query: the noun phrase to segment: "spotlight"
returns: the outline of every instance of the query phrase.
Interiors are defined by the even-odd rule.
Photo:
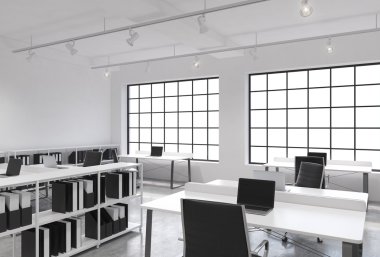
[[[302,0],[301,3],[300,15],[303,17],[307,17],[311,15],[313,13],[313,9],[310,4],[309,6],[308,0]]]
[[[207,33],[209,29],[206,23],[206,18],[204,14],[202,15],[201,15],[197,18],[199,27],[199,32],[202,34]]]
[[[30,50],[28,52],[28,56],[26,58],[27,61],[30,62],[31,62],[32,58],[34,57],[36,53]]]
[[[111,73],[107,68],[104,73],[105,78],[109,78],[111,74]]]
[[[332,54],[334,51],[334,47],[333,47],[331,38],[329,38],[326,45],[326,49],[328,54]]]
[[[200,61],[198,56],[195,56],[194,59],[193,63],[193,67],[197,69],[200,67]]]
[[[71,55],[74,55],[78,53],[78,50],[74,48],[75,46],[75,41],[70,42],[66,43],[65,47],[66,45],[66,47],[69,51]]]
[[[139,37],[139,34],[131,29],[129,31],[130,38],[129,38],[126,40],[129,45],[133,47],[135,42]]]

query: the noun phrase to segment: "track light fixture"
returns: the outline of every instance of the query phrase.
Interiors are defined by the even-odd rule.
[[[300,15],[303,17],[307,17],[311,15],[313,13],[313,9],[309,3],[308,4],[308,0],[302,0],[301,3]]]
[[[200,67],[200,60],[198,56],[195,56],[194,59],[193,63],[193,67],[197,69]]]
[[[104,73],[105,78],[109,78],[111,74],[109,70],[107,68]]]
[[[28,56],[26,58],[27,61],[30,62],[31,62],[31,61],[35,55],[36,53],[33,51],[29,50],[28,52]]]
[[[134,46],[135,41],[139,38],[139,34],[133,30],[131,28],[129,31],[129,36],[131,37],[126,40],[128,44],[132,47]]]
[[[205,14],[200,15],[198,18],[197,17],[199,28],[199,32],[202,34],[207,33],[209,29],[206,23],[206,19]]]
[[[332,54],[334,51],[334,47],[333,47],[331,38],[329,38],[326,45],[326,49],[328,54]]]
[[[65,45],[71,55],[74,55],[78,53],[78,50],[74,48],[75,46],[75,41],[70,42],[66,43],[66,45]]]

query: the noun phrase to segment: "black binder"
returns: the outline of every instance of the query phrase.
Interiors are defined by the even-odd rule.
[[[5,232],[7,229],[7,215],[5,211],[4,213],[0,213],[0,233]]]
[[[35,237],[36,233],[34,228],[29,230],[23,231],[21,234],[21,256],[24,257],[35,257],[36,252],[35,243]],[[44,252],[45,244],[49,244],[49,242],[45,242],[44,237],[44,232],[43,230],[39,230],[39,257],[46,257],[48,256],[44,256]]]
[[[119,203],[115,205],[122,206],[125,208],[125,221],[124,221],[120,221],[124,223],[125,222],[125,228],[122,230],[126,230],[124,229],[128,228],[128,204]]]
[[[62,213],[66,213],[66,209],[67,209],[66,205],[67,201],[67,188],[65,183],[57,182],[53,182],[52,185],[52,211],[55,212]]]
[[[22,208],[20,206],[20,222],[21,226],[25,226],[33,224],[32,223],[32,207]]]
[[[6,212],[7,218],[6,216],[7,222],[7,226],[8,230],[10,230],[14,229],[19,228],[21,224],[20,223],[21,219],[20,210],[9,211],[7,207],[6,208]]]
[[[123,174],[115,173],[107,173],[105,179],[105,188],[106,186],[105,192],[107,197],[110,198],[117,199],[121,199],[123,196],[122,192],[123,190]]]

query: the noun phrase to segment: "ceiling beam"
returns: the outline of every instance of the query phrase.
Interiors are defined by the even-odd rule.
[[[262,2],[268,1],[270,0],[248,0],[240,2],[219,6],[191,12],[158,19],[144,22],[127,26],[106,30],[99,32],[68,38],[51,42],[34,45],[27,47],[18,49],[11,51],[14,53],[18,53],[47,47],[85,39],[97,37],[129,30],[168,22],[201,15],[203,14],[212,13],[245,6]]]

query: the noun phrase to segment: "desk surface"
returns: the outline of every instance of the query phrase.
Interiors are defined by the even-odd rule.
[[[120,155],[117,157],[122,158],[134,158],[143,159],[162,160],[167,160],[174,161],[181,160],[185,160],[189,159],[189,156],[183,155],[185,156],[177,155],[179,156],[171,155],[165,155],[157,157],[155,156],[151,156],[148,154],[141,154],[135,153],[137,154]]]
[[[246,215],[248,225],[253,226],[287,232],[317,237],[333,239],[346,242],[358,244],[362,243],[366,214],[366,212],[344,210],[329,208],[296,204],[281,202],[275,202],[275,207],[269,214],[265,216],[250,214]],[[173,213],[177,214],[181,214],[180,199],[195,199],[231,203],[236,203],[236,196],[231,196],[182,191],[141,205],[143,209]]]

